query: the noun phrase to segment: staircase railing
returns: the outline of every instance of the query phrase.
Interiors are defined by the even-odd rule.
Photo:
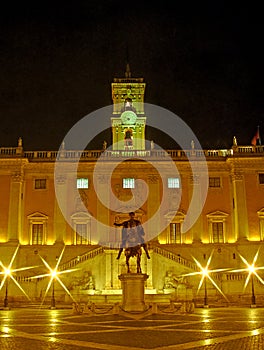
[[[93,249],[68,261],[64,263],[59,266],[58,270],[62,271],[65,270],[75,267],[78,264],[93,258],[104,252],[104,251],[103,247],[100,247]]]
[[[177,254],[167,250],[163,248],[158,246],[154,246],[152,251],[164,257],[174,261],[185,267],[187,267],[195,271],[200,271],[199,267],[194,263],[182,257]]]

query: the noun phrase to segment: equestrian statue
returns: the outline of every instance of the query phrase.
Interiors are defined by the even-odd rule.
[[[130,273],[130,269],[129,262],[130,257],[137,257],[137,273],[141,273],[141,264],[140,266],[142,251],[142,246],[146,254],[147,258],[150,259],[149,253],[144,238],[145,233],[140,221],[135,219],[135,212],[129,212],[130,219],[121,223],[114,223],[115,226],[122,226],[122,242],[118,254],[117,258],[119,260],[124,248],[125,249],[124,253],[126,258],[127,272]]]

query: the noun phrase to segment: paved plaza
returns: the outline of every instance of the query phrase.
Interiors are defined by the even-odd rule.
[[[249,350],[264,349],[264,309],[236,308],[225,308],[197,309],[191,314],[170,314],[162,313],[150,315],[122,313],[118,315],[112,315],[100,313],[96,315],[74,315],[71,309],[58,309],[54,310],[44,309],[14,309],[6,311],[0,309],[0,350],[45,350],[49,349],[64,350],[90,349],[121,350],[149,349],[162,350],[194,349],[201,350],[223,350]]]

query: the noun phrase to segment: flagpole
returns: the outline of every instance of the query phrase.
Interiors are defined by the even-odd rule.
[[[258,128],[257,126],[258,130],[258,145],[261,145],[261,141],[259,129],[260,128],[258,124]]]

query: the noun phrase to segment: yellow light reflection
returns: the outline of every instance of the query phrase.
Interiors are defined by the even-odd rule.
[[[204,323],[210,323],[210,319],[205,319],[201,321]]]
[[[213,344],[213,339],[205,339],[204,341],[204,345],[208,345]]]
[[[55,342],[58,340],[54,337],[50,337],[47,339],[51,342]]]
[[[2,326],[4,327],[1,327],[1,332],[5,333],[9,333],[10,332],[10,328],[6,326]]]
[[[255,336],[255,335],[259,335],[260,333],[259,329],[256,329],[252,331],[251,330],[251,334]]]

